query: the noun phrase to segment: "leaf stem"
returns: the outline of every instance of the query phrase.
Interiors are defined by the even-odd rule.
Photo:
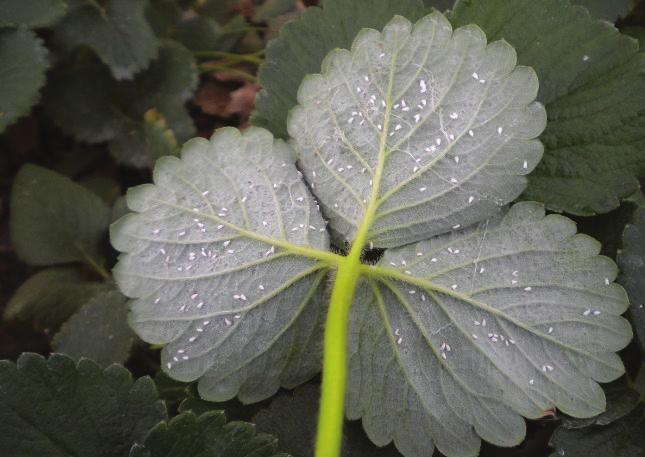
[[[260,57],[263,55],[263,49],[262,52],[258,52],[249,54],[240,54],[232,53],[221,51],[194,51],[193,53],[196,57],[217,58],[222,58],[233,61],[234,63],[241,62],[246,62],[255,64],[260,65],[265,61]]]
[[[338,268],[328,310],[323,347],[323,367],[320,405],[315,452],[315,457],[339,457],[341,452],[347,370],[347,336],[349,324],[349,313],[357,285],[365,266],[361,262],[361,255],[365,246],[369,241],[370,229],[374,221],[379,202],[378,197],[386,159],[387,140],[392,104],[391,96],[394,82],[394,70],[397,53],[393,52],[385,100],[385,109],[383,125],[380,136],[377,163],[373,180],[369,203],[366,209],[360,226],[355,236],[349,255],[338,262]]]
[[[83,256],[85,261],[89,266],[93,268],[96,273],[105,281],[111,281],[111,274],[101,265],[93,259],[93,258],[83,251]]]

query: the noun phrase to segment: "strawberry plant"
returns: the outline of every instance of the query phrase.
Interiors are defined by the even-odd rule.
[[[8,221],[12,251],[33,274],[11,292],[4,309],[5,326],[19,344],[0,365],[0,448],[9,455],[250,456],[444,456],[643,455],[643,396],[643,203],[639,180],[645,177],[645,61],[639,49],[645,6],[561,0],[457,0],[454,5],[418,0],[326,0],[316,7],[293,1],[0,1],[0,54],[7,70],[0,73],[1,129],[27,113],[43,94],[31,116],[6,130],[7,169],[14,169]],[[38,145],[24,148],[29,124],[44,131]],[[242,101],[259,89],[253,114]],[[21,148],[34,158],[27,163],[17,155]]]

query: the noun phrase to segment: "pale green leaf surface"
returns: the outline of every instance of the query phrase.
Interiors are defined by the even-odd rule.
[[[546,118],[543,106],[533,101],[538,89],[536,74],[528,67],[516,67],[515,51],[503,41],[486,45],[486,38],[477,26],[467,26],[453,32],[447,20],[438,12],[424,17],[413,26],[407,19],[396,17],[380,32],[368,29],[358,34],[351,51],[335,50],[324,60],[321,75],[306,76],[299,90],[299,105],[291,111],[288,126],[303,171],[330,222],[331,228],[345,240],[352,241],[372,199],[377,199],[377,209],[367,239],[376,247],[399,246],[480,221],[493,214],[524,191],[527,175],[541,159],[542,145],[535,139],[544,129]]]
[[[620,283],[626,288],[630,301],[629,313],[643,357],[645,357],[645,207],[640,207],[634,212],[632,224],[626,225],[623,235],[623,245],[617,256],[617,261],[621,269]]]
[[[45,82],[45,72],[48,67],[48,53],[41,39],[36,36],[34,32],[23,29],[15,30],[0,30],[0,133],[20,117],[29,113],[30,108],[39,100],[39,91]]]
[[[31,28],[51,26],[63,17],[67,9],[67,3],[63,0],[0,0],[0,27],[10,27],[25,26]]]
[[[160,43],[145,17],[146,0],[109,0],[105,2],[89,2],[81,0],[70,0],[68,13],[55,29],[56,39],[66,46],[71,47],[82,45],[89,46],[105,64],[109,66],[113,76],[117,79],[131,79],[135,74],[148,66],[152,59],[156,57]]]
[[[77,364],[66,356],[55,354],[46,360],[41,355],[25,353],[14,363],[6,360],[0,361],[0,416],[2,423],[0,430],[0,448],[4,454],[13,457],[32,457],[36,456],[59,457],[125,457],[135,442],[142,442],[150,428],[167,417],[164,403],[157,399],[157,393],[151,378],[145,377],[133,381],[131,374],[123,366],[115,365],[103,369],[90,360],[84,359]]]
[[[639,187],[637,177],[645,175],[645,54],[639,52],[636,40],[621,34],[610,23],[592,18],[584,8],[570,5],[565,0],[522,0],[515,2],[500,0],[459,0],[455,6],[449,20],[456,26],[474,23],[482,28],[490,40],[505,38],[517,51],[519,63],[536,69],[540,83],[538,100],[546,105],[549,123],[541,138],[545,146],[544,158],[529,178],[529,185],[524,195],[526,199],[545,202],[550,209],[584,215],[606,212],[619,206],[619,199],[627,196]]]
[[[380,29],[395,15],[399,14],[412,19],[419,19],[423,13],[423,4],[418,0],[325,0],[320,7],[309,7],[298,20],[286,24],[280,31],[280,36],[267,45],[265,63],[259,68],[259,78],[263,89],[258,93],[255,111],[252,118],[252,124],[267,128],[277,137],[287,138],[287,112],[297,104],[297,90],[305,75],[319,72],[322,60],[328,52],[336,48],[349,48],[358,32],[365,27]]]
[[[106,288],[88,301],[64,323],[52,341],[52,346],[55,352],[63,353],[76,361],[83,357],[90,359],[102,366],[107,366],[113,363],[124,363],[128,358],[134,339],[134,335],[127,322],[127,298],[116,290]]]
[[[50,330],[55,330],[85,303],[102,290],[105,286],[100,283],[83,281],[79,269],[70,267],[56,267],[43,270],[33,275],[18,288],[5,307],[3,315],[4,319],[36,320]]]
[[[376,269],[372,280],[363,282],[351,311],[347,416],[351,419],[361,418],[369,437],[379,446],[392,441],[406,457],[430,456],[435,446],[447,456],[475,456],[479,451],[480,437],[496,445],[513,446],[522,441],[526,432],[523,417],[538,418],[551,406],[575,417],[589,417],[603,412],[606,398],[597,382],[608,382],[620,376],[625,368],[615,352],[626,346],[632,337],[629,323],[619,315],[629,306],[624,290],[613,282],[618,270],[609,258],[598,256],[600,244],[588,236],[576,234],[575,223],[559,215],[545,216],[544,207],[536,203],[518,203],[507,212],[471,228],[387,251],[377,266],[398,272],[385,279]]]
[[[38,166],[27,164],[18,172],[13,184],[11,198],[10,230],[13,247],[20,258],[31,265],[39,266],[60,264],[79,261],[100,262],[102,243],[107,235],[110,213],[109,209],[100,197],[64,176]]]
[[[113,272],[122,292],[132,298],[130,323],[141,338],[151,343],[165,345],[162,355],[163,367],[172,378],[187,381],[199,379],[200,394],[206,399],[221,401],[238,395],[242,401],[256,401],[274,394],[280,385],[294,386],[314,375],[320,369],[321,321],[325,310],[322,289],[327,265],[307,256],[314,249],[326,251],[329,245],[325,224],[296,168],[293,151],[282,141],[274,141],[268,132],[253,127],[241,135],[236,129],[218,130],[210,141],[198,138],[185,143],[181,159],[166,156],[158,160],[154,170],[154,183],[131,189],[127,194],[128,206],[133,211],[111,226],[112,244],[123,253]]]
[[[254,425],[246,422],[227,422],[223,411],[211,411],[197,416],[189,411],[172,418],[169,422],[163,422],[151,430],[144,443],[134,446],[128,457],[283,457],[289,457],[285,454],[277,454],[278,442],[273,436],[265,434],[257,434]]]

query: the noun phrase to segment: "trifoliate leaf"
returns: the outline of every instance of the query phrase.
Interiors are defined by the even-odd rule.
[[[226,418],[223,411],[213,411],[197,416],[190,412],[181,414],[173,418],[167,423],[162,423],[156,426],[150,433],[143,444],[134,446],[128,457],[225,457],[290,457],[285,454],[277,454],[278,443],[274,437],[266,434],[256,434],[253,424],[242,422],[234,422],[226,423]]]
[[[117,85],[106,68],[100,65],[92,65],[83,67],[64,68],[53,71],[44,94],[44,104],[45,112],[52,121],[67,134],[72,136],[77,140],[89,143],[98,143],[110,140],[117,136],[124,128],[127,118],[120,105],[116,95]]]
[[[558,0],[523,0],[516,2],[501,0],[461,0],[456,3],[450,18],[455,26],[474,23],[482,27],[490,40],[503,38],[517,49],[518,61],[535,69],[540,81],[538,100],[546,105],[549,122],[541,138],[545,146],[544,159],[530,177],[524,198],[545,202],[550,209],[584,215],[606,212],[618,206],[619,199],[628,195],[638,188],[636,177],[645,175],[645,79],[645,54],[638,52],[638,45],[635,40],[619,33],[615,28],[606,22],[594,19],[583,8]]]
[[[68,321],[63,324],[60,330],[54,337],[52,341],[52,346],[55,351],[65,354],[78,361],[81,357],[88,358],[103,366],[107,366],[113,363],[122,363],[126,361],[129,355],[130,349],[134,341],[134,336],[127,322],[127,298],[115,290],[106,290],[95,296],[81,307]]]
[[[319,371],[321,320],[325,312],[322,294],[327,263],[316,259],[334,255],[326,252],[330,243],[321,215],[294,165],[295,157],[291,148],[262,129],[251,128],[242,136],[236,129],[218,130],[210,142],[197,137],[184,145],[181,159],[166,156],[157,161],[154,171],[154,184],[137,187],[127,193],[128,206],[133,211],[111,227],[112,244],[123,253],[113,272],[123,294],[135,299],[131,303],[131,325],[141,338],[151,343],[165,345],[162,355],[163,368],[171,377],[184,381],[199,380],[199,393],[208,400],[227,400],[237,395],[245,402],[257,401],[273,394],[281,385],[294,387]]]
[[[47,51],[43,44],[42,40],[31,31],[22,29],[0,31],[0,133],[20,117],[27,114],[31,108],[39,100],[39,91],[45,82],[45,72],[48,66]]]
[[[47,360],[38,355],[27,353],[19,358],[17,364],[9,361],[0,361],[0,415],[3,425],[0,429],[0,449],[13,457],[30,457],[37,456],[60,457],[73,455],[80,457],[112,456],[117,457],[127,456],[132,444],[142,442],[148,431],[160,421],[166,419],[165,405],[157,399],[156,390],[150,378],[146,377],[133,381],[129,372],[121,366],[113,365],[104,370],[90,360],[85,359],[76,364],[66,356],[54,354]]]
[[[637,337],[642,356],[645,358],[645,207],[639,207],[633,214],[633,223],[626,226],[623,236],[623,245],[617,256],[617,261],[621,269],[620,283],[625,287],[630,299],[629,315]]]
[[[274,398],[268,408],[262,410],[254,416],[253,421],[260,431],[270,433],[278,438],[281,449],[296,457],[305,457],[313,455],[318,415],[318,408],[320,397],[320,390],[318,385],[307,384],[290,393],[282,393]],[[391,446],[384,448],[378,448],[370,442],[361,429],[359,423],[346,424],[343,436],[341,457],[401,457],[399,453]]]
[[[64,0],[0,0],[0,27],[10,27],[25,26],[31,28],[43,27],[52,25],[62,18],[66,11],[67,5]]]
[[[607,426],[593,426],[581,429],[568,429],[562,426],[557,429],[552,436],[549,445],[557,450],[550,457],[581,457],[600,456],[623,457],[642,457],[645,453],[645,435],[642,431],[645,427],[645,415],[644,408],[640,406],[630,414]]]
[[[605,0],[572,0],[571,3],[575,5],[579,5],[583,6],[589,10],[593,17],[614,23],[618,18],[623,17],[629,12],[633,0],[613,0],[609,1]]]
[[[448,457],[477,455],[481,438],[499,446],[514,446],[523,440],[526,426],[521,416],[537,419],[552,406],[574,417],[590,417],[605,411],[605,395],[597,382],[609,382],[620,376],[625,368],[615,352],[626,346],[632,337],[629,323],[619,315],[629,306],[624,290],[613,282],[618,270],[610,259],[598,255],[600,244],[586,235],[577,234],[574,222],[559,215],[546,216],[542,204],[518,203],[506,213],[474,227],[385,252],[369,281],[364,281],[351,310],[347,417],[361,418],[369,437],[379,446],[392,441],[406,457],[430,456],[435,446]],[[378,270],[388,268],[386,280]]]
[[[4,319],[35,320],[50,329],[55,330],[86,302],[102,290],[105,286],[100,283],[83,281],[78,268],[60,267],[45,269],[33,275],[18,288],[7,304],[4,310]]]
[[[142,124],[138,125],[133,125],[131,129],[125,131],[109,143],[109,150],[113,157],[119,162],[139,168],[151,167],[159,157],[167,155],[177,156],[179,152],[179,146],[172,130],[168,129],[165,119],[154,109],[150,109],[144,116]]]
[[[299,106],[292,110],[288,126],[301,168],[329,219],[331,228],[345,240],[352,242],[364,218],[374,220],[366,238],[375,247],[399,246],[480,221],[493,214],[524,191],[527,175],[541,159],[542,145],[535,139],[544,129],[546,118],[543,106],[533,101],[539,87],[535,73],[529,67],[516,67],[515,51],[506,43],[501,41],[486,45],[486,38],[477,26],[467,26],[453,32],[447,20],[439,13],[432,13],[413,25],[406,19],[397,16],[380,32],[367,29],[358,34],[351,51],[335,50],[323,61],[322,75],[306,76],[298,92]]]
[[[82,45],[90,47],[105,64],[109,66],[113,76],[117,79],[131,79],[135,74],[148,66],[152,59],[156,57],[160,43],[145,17],[146,0],[108,0],[100,3],[80,0],[70,0],[68,13],[56,29],[56,38],[67,47]]]
[[[282,29],[278,38],[267,46],[265,63],[260,67],[259,76],[263,89],[258,95],[256,103],[256,111],[252,118],[253,124],[269,129],[276,137],[287,138],[287,112],[297,104],[297,90],[305,74],[320,72],[322,60],[328,52],[336,48],[349,48],[356,35],[362,28],[369,27],[380,29],[395,15],[399,14],[414,20],[422,16],[423,6],[420,0],[366,0],[358,2],[354,0],[325,0],[321,8],[316,7],[307,9],[301,18],[285,25]]]
[[[20,258],[31,265],[51,265],[75,262],[101,263],[101,246],[107,234],[110,215],[109,209],[101,198],[66,177],[41,167],[29,164],[22,167],[14,181],[12,190],[10,228],[13,247]]]

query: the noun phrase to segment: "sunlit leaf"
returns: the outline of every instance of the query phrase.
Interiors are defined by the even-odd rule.
[[[112,244],[123,253],[114,271],[119,287],[132,301],[131,326],[147,342],[165,345],[162,355],[163,368],[174,378],[186,381],[199,380],[200,394],[209,400],[226,400],[237,395],[244,401],[256,401],[272,395],[280,385],[295,386],[312,376],[320,369],[320,325],[324,312],[322,289],[327,265],[309,257],[328,249],[328,236],[321,215],[294,165],[293,151],[283,142],[273,140],[269,132],[253,128],[242,135],[234,129],[220,129],[211,140],[193,139],[184,146],[181,159],[165,157],[157,161],[154,172],[154,184],[131,189],[127,197],[131,212],[112,227]]]
[[[529,67],[516,67],[515,51],[506,43],[501,41],[486,45],[486,38],[477,26],[467,26],[455,31],[440,13],[427,16],[414,25],[402,17],[393,18],[382,33],[368,29],[358,34],[351,51],[335,50],[323,62],[323,74],[306,77],[299,90],[299,106],[293,109],[289,121],[289,129],[302,169],[330,222],[330,227],[344,239],[351,242],[364,218],[374,218],[366,239],[376,247],[399,246],[480,221],[493,214],[524,191],[527,175],[541,158],[542,145],[534,138],[542,132],[546,121],[543,107],[533,101],[538,89],[536,74]]]

